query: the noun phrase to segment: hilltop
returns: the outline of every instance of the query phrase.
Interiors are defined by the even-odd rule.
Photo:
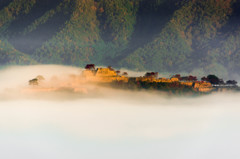
[[[222,76],[235,73],[239,74],[240,66],[240,2],[236,0],[123,0],[16,0],[0,0],[0,64],[32,64],[36,63],[51,64],[63,64],[68,65],[83,66],[87,63],[94,63],[98,65],[111,65],[115,67],[123,67],[140,71],[145,70],[149,70],[161,72],[186,72],[194,74],[201,74],[212,73]]]

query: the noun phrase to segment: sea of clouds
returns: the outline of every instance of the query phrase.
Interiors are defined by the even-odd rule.
[[[78,79],[83,69],[73,67],[50,65],[40,65],[38,66],[13,66],[0,70],[0,158],[10,159],[41,159],[94,158],[98,159],[103,158],[148,159],[146,158],[157,159],[161,158],[168,159],[217,158],[221,159],[226,158],[240,158],[240,153],[238,152],[240,137],[240,130],[239,126],[240,118],[240,94],[236,93],[215,93],[198,97],[180,97],[168,96],[158,92],[120,90],[102,87],[94,84],[78,83]],[[39,75],[44,76],[45,80],[42,86],[55,89],[40,89],[40,91],[30,91],[34,88],[28,85],[28,81]],[[130,72],[130,76],[138,76],[145,73]]]

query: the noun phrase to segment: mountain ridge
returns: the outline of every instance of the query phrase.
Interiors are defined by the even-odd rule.
[[[240,66],[239,62],[240,58],[240,24],[239,20],[240,14],[239,9],[240,3],[236,0],[187,0],[183,1],[177,0],[81,0],[56,0],[52,1],[42,0],[7,0],[0,4],[0,39],[5,43],[9,43],[8,48],[1,45],[0,58],[2,62],[0,64],[10,63],[1,58],[10,47],[28,58],[32,63],[55,64],[63,64],[79,66],[83,66],[87,63],[94,63],[98,65],[111,65],[118,68],[123,67],[140,71],[145,70],[151,70],[161,72],[187,72],[195,74],[213,73],[219,75],[226,76],[229,74],[240,74]]]

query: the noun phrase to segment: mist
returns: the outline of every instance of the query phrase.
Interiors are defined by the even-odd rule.
[[[181,159],[204,158],[239,158],[238,145],[240,139],[239,116],[240,110],[239,105],[240,101],[238,93],[217,93],[196,97],[181,97],[169,96],[157,91],[138,91],[122,90],[104,87],[94,84],[87,83],[81,84],[77,82],[83,69],[74,67],[51,65],[38,65],[34,66],[13,66],[0,70],[0,158],[9,159],[19,158],[24,159],[41,158],[50,159],[105,158],[125,158],[129,159],[136,158],[144,159],[148,158],[157,159],[161,158],[168,159],[183,158]],[[29,80],[34,78],[41,74],[45,79],[42,85],[53,88],[54,89],[40,89],[40,91],[30,91],[33,89],[28,84]],[[142,72],[129,72],[131,76],[139,76]]]

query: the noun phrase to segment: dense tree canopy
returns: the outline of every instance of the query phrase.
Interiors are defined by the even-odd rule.
[[[112,65],[116,67],[122,67],[140,70],[149,70],[163,72],[190,72],[198,74],[211,73],[225,76],[229,73],[240,73],[240,45],[240,23],[239,19],[240,15],[239,9],[240,3],[236,0],[150,0],[53,0],[49,1],[45,0],[7,0],[0,5],[0,37],[1,41],[0,50],[0,64],[16,63],[23,64],[34,63],[34,61],[41,63],[50,63],[83,66],[87,63],[95,63],[98,65]]]

